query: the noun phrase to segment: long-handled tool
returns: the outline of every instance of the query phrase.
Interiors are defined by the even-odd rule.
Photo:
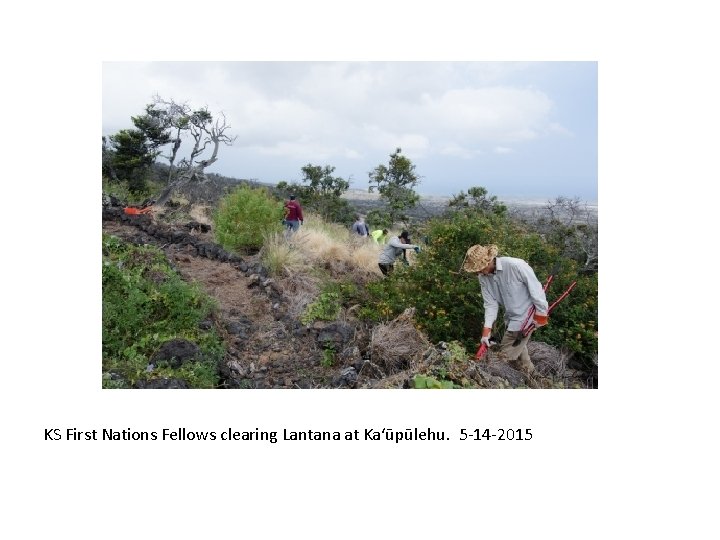
[[[548,309],[548,316],[552,311],[571,291],[575,286],[577,282],[573,281],[566,291],[551,304]],[[535,327],[535,323],[531,321],[523,326],[522,333],[523,337],[527,336]]]
[[[514,345],[518,345],[522,339],[531,333],[536,327],[532,320],[526,320],[521,330],[521,335],[515,340]],[[571,291],[575,286],[577,282],[573,281],[563,294],[559,297],[549,306],[547,313],[548,317],[551,312],[564,298],[568,296]],[[532,306],[531,309],[534,314],[534,306]]]
[[[532,318],[536,310],[535,306],[533,304],[529,309],[521,327],[521,334],[517,337],[513,343],[513,347],[519,345],[523,338],[527,336],[535,327]],[[548,309],[548,315],[570,292],[576,284],[574,281],[568,288]],[[476,354],[476,359],[479,360],[487,353],[488,348],[485,343],[481,343]],[[542,290],[546,292],[554,277],[554,276],[550,274]]]
[[[535,306],[531,305],[528,311],[527,315],[522,324],[521,327],[523,329],[528,325],[532,318],[536,310]],[[550,275],[546,281],[545,285],[543,287],[543,291],[546,292],[548,288],[554,277],[553,275]]]

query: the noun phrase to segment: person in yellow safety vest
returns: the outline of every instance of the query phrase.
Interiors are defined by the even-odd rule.
[[[371,236],[376,244],[385,244],[387,240],[388,231],[386,228],[381,230],[376,230],[371,232]]]

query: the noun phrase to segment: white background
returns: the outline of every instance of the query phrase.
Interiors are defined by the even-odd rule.
[[[712,498],[704,493],[718,483],[716,420],[717,355],[713,329],[717,312],[714,263],[716,220],[718,94],[716,19],[697,2],[682,2],[682,9],[645,3],[538,2],[324,2],[208,3],[128,2],[121,5],[42,2],[5,9],[2,146],[3,150],[2,437],[2,536],[9,538],[212,538],[217,536],[347,538],[490,536],[504,538],[711,537]],[[100,386],[100,126],[102,61],[185,60],[586,60],[599,62],[599,196],[602,262],[600,273],[601,388],[596,391],[467,391],[445,392],[357,391],[101,391]],[[448,442],[214,443],[44,442],[44,428],[161,430],[165,427],[195,429],[344,430],[419,427],[445,430],[454,438]],[[535,438],[527,443],[458,441],[462,427],[531,428]]]

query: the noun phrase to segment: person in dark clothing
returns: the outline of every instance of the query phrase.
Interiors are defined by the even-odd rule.
[[[286,236],[289,236],[295,233],[303,223],[303,217],[302,208],[295,195],[290,195],[290,199],[285,202],[285,219],[284,221],[287,228]]]

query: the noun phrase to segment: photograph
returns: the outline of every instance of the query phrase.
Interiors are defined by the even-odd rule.
[[[102,71],[102,388],[107,389],[598,389],[598,62],[367,62],[196,62],[103,62]]]

